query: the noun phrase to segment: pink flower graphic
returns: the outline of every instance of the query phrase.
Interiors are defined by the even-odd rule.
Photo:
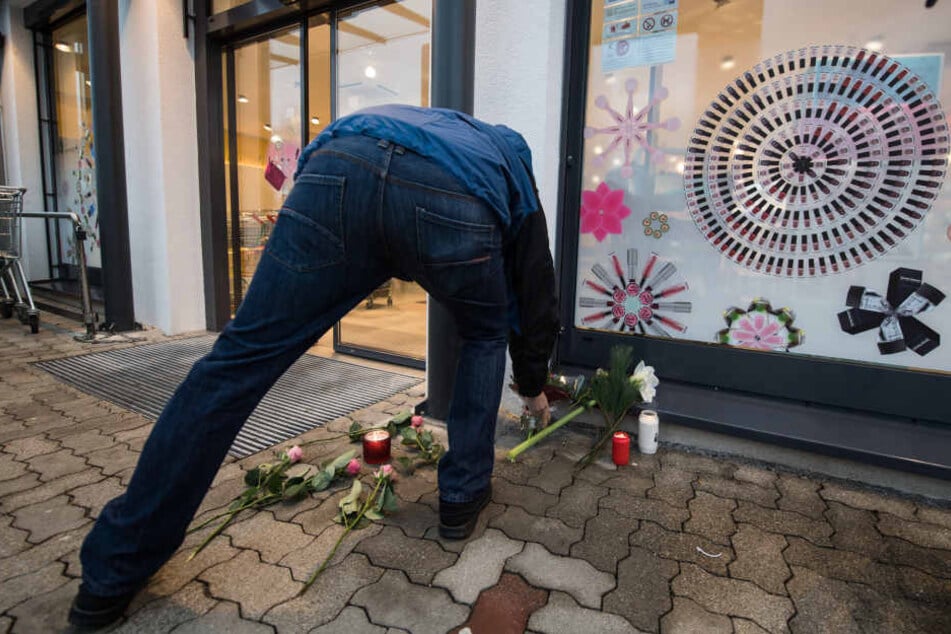
[[[624,190],[611,190],[605,183],[601,183],[596,190],[587,190],[582,192],[581,219],[580,233],[592,233],[600,243],[609,234],[622,234],[622,220],[631,214],[631,210],[623,204]]]
[[[762,350],[781,350],[786,348],[787,342],[785,338],[779,334],[782,326],[772,315],[759,313],[746,316],[737,321],[734,325],[733,337],[739,346]]]

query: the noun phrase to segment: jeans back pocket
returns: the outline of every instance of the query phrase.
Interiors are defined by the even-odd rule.
[[[300,175],[282,208],[266,247],[267,254],[290,270],[298,272],[309,272],[343,262],[345,255],[343,216],[345,177],[341,176],[304,173]]]

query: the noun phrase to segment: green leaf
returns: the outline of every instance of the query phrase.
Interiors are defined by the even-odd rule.
[[[419,434],[420,443],[424,450],[428,450],[432,445],[434,440],[431,432],[427,430]]]
[[[409,424],[411,421],[413,414],[411,411],[405,411],[398,414],[391,418],[390,423],[398,427],[403,427]]]
[[[268,491],[272,493],[280,493],[283,488],[283,483],[286,477],[280,474],[275,474],[268,479]]]
[[[305,481],[305,477],[301,476],[296,476],[290,478],[285,481],[285,489],[291,486],[297,485],[302,483]]]
[[[398,427],[391,421],[386,425],[386,430],[390,435],[391,438],[395,438],[398,435],[399,431]]]
[[[356,456],[357,452],[356,450],[348,450],[333,460],[327,467],[327,469],[333,469],[334,473],[345,468],[348,463]]]
[[[415,462],[412,458],[405,456],[401,456],[397,458],[397,464],[400,465],[400,469],[402,473],[409,476],[414,474],[415,470]]]
[[[348,431],[349,438],[351,442],[355,442],[360,440],[363,434],[362,426],[358,422],[353,422]]]
[[[305,485],[302,483],[298,483],[285,488],[283,494],[283,500],[291,500],[295,499],[305,492]]]
[[[333,477],[327,475],[326,471],[321,471],[310,479],[308,482],[308,486],[310,490],[315,492],[322,491],[328,488],[332,481]]]
[[[398,510],[398,502],[391,486],[386,485],[381,494],[382,498],[382,502],[380,508],[382,511],[391,512]]]
[[[340,501],[339,505],[341,509],[346,504],[352,504],[358,501],[362,493],[363,489],[361,482],[357,479],[354,479],[350,493]]]
[[[362,516],[355,526],[353,526],[353,530],[361,530],[372,524],[365,516],[365,514],[363,518]]]
[[[377,521],[381,520],[385,517],[374,509],[369,509],[364,513],[364,517],[372,521]]]
[[[410,446],[412,445],[416,445],[419,437],[415,429],[409,428],[402,431],[402,444]]]
[[[244,482],[247,486],[252,487],[258,487],[261,474],[261,470],[258,468],[254,468],[247,472],[244,477]]]

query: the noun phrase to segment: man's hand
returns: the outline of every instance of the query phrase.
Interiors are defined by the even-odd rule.
[[[548,426],[551,417],[551,413],[547,397],[543,391],[534,397],[521,397],[525,406],[525,408],[529,415],[534,416],[538,421],[538,428],[542,429]]]

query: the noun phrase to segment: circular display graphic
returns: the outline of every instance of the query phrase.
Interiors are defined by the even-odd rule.
[[[937,197],[948,167],[949,130],[940,104],[928,85],[901,63],[878,53],[847,46],[821,46],[789,52],[762,62],[730,83],[701,117],[688,145],[684,176],[688,210],[706,239],[726,257],[754,271],[786,277],[808,277],[845,271],[882,255],[909,235],[920,224]]]

